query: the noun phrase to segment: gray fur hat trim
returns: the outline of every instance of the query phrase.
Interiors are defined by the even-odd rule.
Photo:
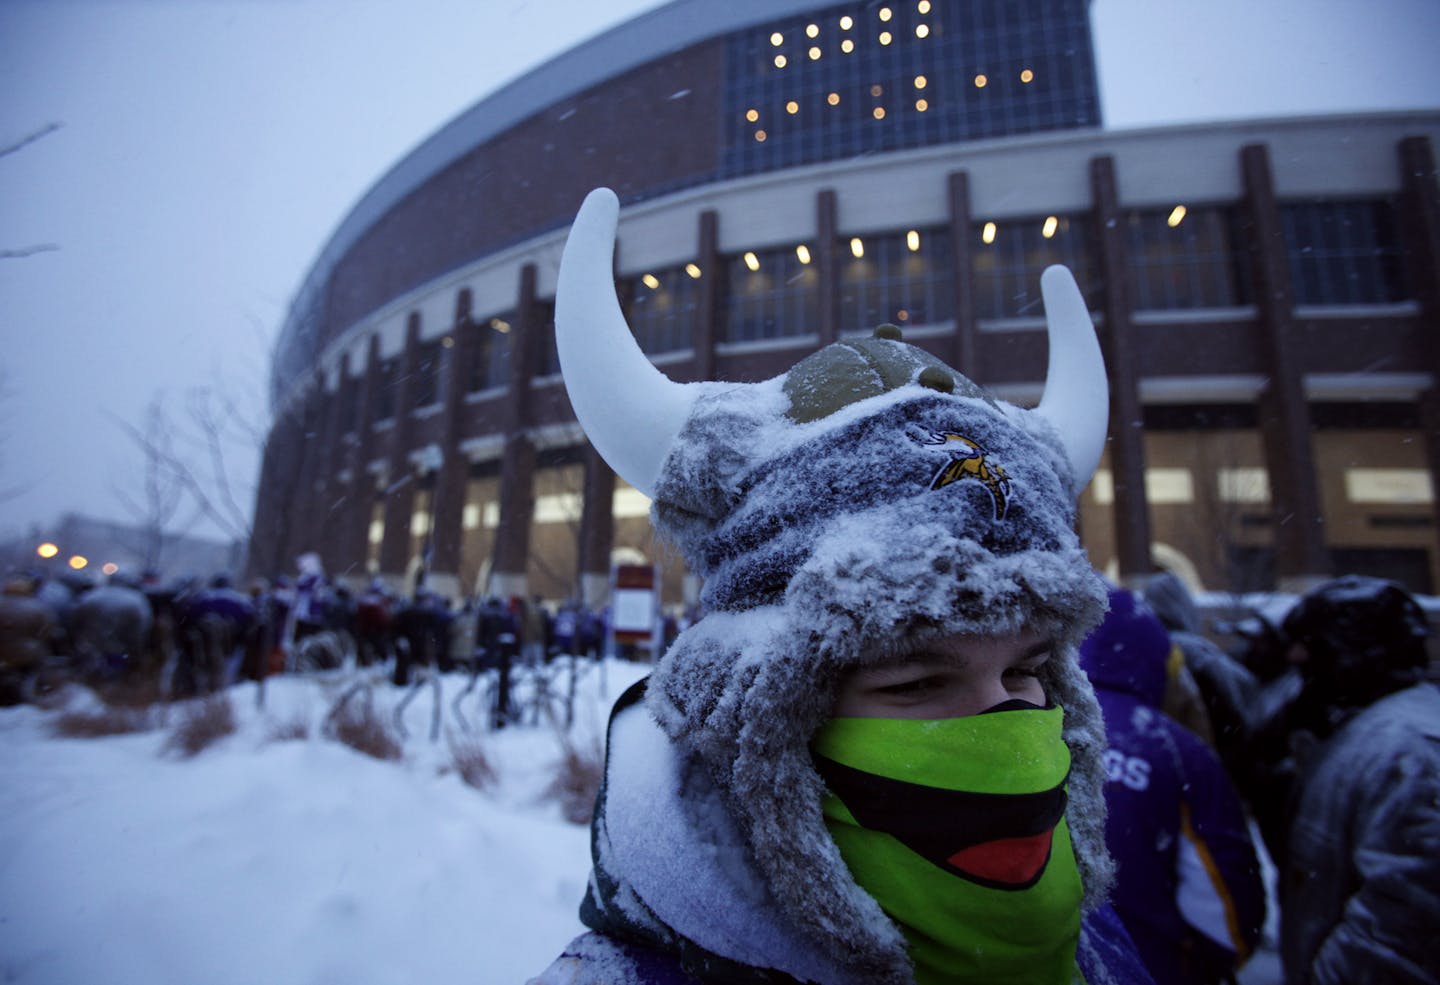
[[[1105,897],[1113,870],[1104,846],[1103,725],[1097,703],[1075,657],[1076,645],[1104,614],[1106,591],[1075,536],[1073,482],[1063,446],[1044,419],[986,398],[938,393],[913,384],[861,400],[818,420],[798,425],[784,415],[790,402],[779,381],[738,387],[707,383],[664,463],[655,490],[653,516],[659,533],[679,546],[692,570],[705,577],[704,599],[713,611],[678,637],[653,674],[647,704],[668,736],[701,757],[744,832],[755,862],[786,915],[853,966],[858,981],[910,982],[904,940],[873,899],[856,885],[826,829],[820,807],[824,786],[810,761],[809,740],[831,713],[839,679],[850,668],[883,661],[926,640],[960,633],[1009,634],[1026,627],[1051,635],[1057,646],[1043,673],[1047,692],[1065,711],[1065,738],[1073,756],[1067,816],[1089,908]]]

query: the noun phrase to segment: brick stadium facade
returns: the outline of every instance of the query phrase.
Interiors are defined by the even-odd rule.
[[[1112,378],[1112,434],[1103,468],[1082,499],[1081,534],[1097,565],[1124,579],[1167,566],[1204,589],[1289,588],[1340,570],[1387,575],[1425,593],[1440,587],[1434,492],[1440,485],[1440,208],[1434,155],[1440,112],[1420,111],[1113,131],[1101,127],[1086,4],[942,0],[873,5],[678,0],[567,53],[483,101],[417,148],[358,201],[308,273],[281,334],[273,369],[274,424],[265,452],[250,560],[253,575],[289,571],[300,552],[318,551],[330,572],[356,581],[376,573],[408,591],[420,571],[443,592],[602,597],[613,557],[661,561],[671,603],[685,595],[684,571],[652,541],[643,498],[614,477],[577,429],[556,370],[551,314],[564,228],[588,189],[607,184],[622,196],[616,284],[641,346],[671,378],[750,381],[774,376],[823,344],[886,321],[1010,401],[1038,400],[1046,356],[1037,278],[1048,262],[1070,264],[1095,316]]]

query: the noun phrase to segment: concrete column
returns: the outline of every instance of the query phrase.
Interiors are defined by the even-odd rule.
[[[440,443],[444,456],[436,481],[432,513],[432,556],[430,582],[433,589],[454,598],[462,594],[459,576],[463,538],[462,525],[468,463],[458,449],[464,434],[466,375],[476,343],[477,329],[472,320],[470,290],[459,291],[453,325],[443,367],[444,393],[443,426]]]
[[[586,606],[598,609],[608,601],[610,560],[614,539],[614,502],[615,474],[592,446],[587,443],[584,460],[584,488],[580,534],[579,577],[582,600]]]
[[[310,520],[311,528],[315,532],[314,547],[321,557],[328,575],[338,574],[333,555],[336,531],[343,504],[336,474],[342,453],[340,446],[340,420],[346,360],[342,360],[334,390],[326,389],[324,378],[318,379],[317,396],[320,401],[320,426],[310,445],[309,456],[317,462],[313,480],[307,485],[311,490]]]
[[[296,436],[298,456],[296,464],[295,489],[289,508],[294,517],[286,557],[292,558],[302,553],[316,551],[319,545],[320,506],[317,486],[320,478],[319,462],[320,452],[318,438],[323,426],[325,411],[325,394],[323,374],[318,371],[313,371],[296,416],[299,424]]]
[[[703,275],[700,284],[700,295],[696,321],[692,331],[692,343],[694,354],[694,372],[696,380],[712,380],[715,375],[715,347],[720,331],[721,300],[719,287],[723,279],[722,262],[718,242],[718,214],[713,210],[704,210],[699,217],[697,256]]]
[[[1420,316],[1426,343],[1425,366],[1432,378],[1432,384],[1420,397],[1420,414],[1433,490],[1440,496],[1440,187],[1437,183],[1437,165],[1432,143],[1428,137],[1412,136],[1399,141],[1398,149],[1401,183],[1400,213],[1408,271],[1421,309]],[[1440,585],[1440,540],[1436,541],[1431,560],[1436,583]]]
[[[262,466],[246,572],[251,577],[273,577],[285,571],[284,558],[289,546],[289,533],[294,523],[294,493],[298,462],[297,428],[291,416],[282,415],[270,432],[262,456]]]
[[[1260,354],[1268,379],[1259,404],[1260,427],[1272,495],[1277,577],[1281,590],[1304,590],[1330,574],[1331,567],[1324,539],[1324,521],[1312,449],[1310,417],[1298,355],[1294,350],[1294,298],[1285,239],[1266,145],[1255,144],[1242,147],[1240,163],[1244,188],[1258,313]]]
[[[374,424],[380,377],[380,353],[378,336],[372,335],[369,340],[366,361],[357,383],[359,388],[355,437],[350,449],[345,514],[342,527],[340,552],[344,567],[359,576],[366,575],[369,528],[376,491],[376,481],[368,469],[375,453]]]
[[[335,577],[354,574],[350,560],[343,554],[344,535],[349,523],[351,484],[342,480],[342,476],[350,467],[351,437],[342,418],[345,408],[354,404],[357,382],[351,375],[350,354],[342,352],[332,404],[333,418],[328,440],[324,442],[322,474],[326,489],[324,531],[321,540],[321,552],[326,571]]]
[[[816,251],[812,261],[817,265],[819,285],[818,312],[819,324],[813,327],[818,333],[821,348],[838,340],[840,317],[839,313],[840,281],[838,246],[838,210],[836,194],[832,189],[824,189],[817,193]]]
[[[972,378],[979,372],[977,328],[974,302],[972,220],[967,172],[957,171],[948,175],[947,192],[949,215],[949,236],[952,258],[952,286],[955,329],[946,359],[952,367]]]
[[[1120,580],[1126,584],[1141,582],[1155,570],[1151,555],[1151,531],[1145,485],[1143,410],[1139,397],[1140,351],[1133,333],[1132,314],[1128,291],[1128,257],[1113,157],[1106,155],[1091,159],[1090,172],[1094,222],[1099,252],[1099,267],[1104,288],[1104,324],[1099,334],[1110,384],[1110,423],[1108,443],[1114,490],[1113,515]]]
[[[389,441],[389,475],[385,496],[385,527],[379,555],[380,570],[388,577],[403,584],[410,558],[410,522],[414,507],[417,476],[408,459],[411,441],[411,416],[419,343],[420,321],[418,313],[412,313],[408,321],[405,342],[396,383],[394,424]]]
[[[527,435],[531,383],[540,329],[537,307],[535,264],[526,264],[521,269],[517,300],[508,398],[505,409],[505,443],[500,480],[500,515],[495,540],[489,592],[495,595],[528,597],[527,566],[531,524],[533,517],[533,477],[535,465],[535,449]]]

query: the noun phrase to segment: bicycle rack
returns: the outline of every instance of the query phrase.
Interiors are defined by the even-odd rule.
[[[430,734],[430,742],[437,742],[440,736],[442,712],[442,689],[439,675],[430,666],[412,667],[415,676],[407,691],[395,708],[393,715],[393,722],[401,738],[408,738],[408,733],[403,722],[403,714],[405,709],[427,682],[432,685],[433,693],[432,716]]]

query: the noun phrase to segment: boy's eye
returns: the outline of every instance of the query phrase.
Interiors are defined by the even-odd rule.
[[[932,675],[911,680],[898,682],[880,687],[876,689],[878,693],[898,697],[913,697],[930,693],[943,685],[941,679]]]

